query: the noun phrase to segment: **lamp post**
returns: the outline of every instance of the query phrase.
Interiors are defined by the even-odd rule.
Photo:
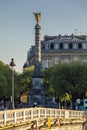
[[[12,68],[12,109],[16,108],[14,106],[14,71],[13,67],[15,66],[14,59],[12,57],[10,64],[10,65]]]

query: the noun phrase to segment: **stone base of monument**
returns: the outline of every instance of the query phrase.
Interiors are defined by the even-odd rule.
[[[29,105],[30,107],[41,106],[45,106],[46,102],[46,94],[44,90],[43,79],[39,77],[40,78],[33,78],[32,82],[32,86],[31,90],[29,94]]]

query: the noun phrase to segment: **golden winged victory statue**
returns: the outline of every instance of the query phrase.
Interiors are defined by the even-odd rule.
[[[33,13],[35,16],[35,18],[37,22],[37,25],[40,21],[41,15],[40,11],[39,13]]]

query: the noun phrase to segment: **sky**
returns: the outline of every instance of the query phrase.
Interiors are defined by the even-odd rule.
[[[24,63],[26,62],[27,58],[27,52],[30,48],[31,46],[35,44],[35,29],[36,21],[33,13],[40,12],[41,12],[41,19],[40,23],[41,27],[41,40],[43,40],[43,37],[46,35],[52,36],[56,36],[60,34],[63,35],[71,35],[72,33],[80,35],[87,35],[87,0],[0,0],[0,61],[4,62],[4,63],[9,65],[11,61],[11,60],[13,57],[16,65],[15,67],[15,71],[20,72],[18,73],[22,72]]]

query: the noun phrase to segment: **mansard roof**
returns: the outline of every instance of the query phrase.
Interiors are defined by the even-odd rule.
[[[73,43],[71,44],[75,43],[79,44],[78,43],[84,44],[82,43],[87,43],[87,36],[86,35],[82,36],[83,35],[74,36],[73,34],[71,35],[63,35],[53,36],[49,36],[45,35],[44,38],[44,39],[45,40],[41,41],[41,50],[45,51],[43,50],[45,50],[44,46],[47,44],[51,44],[60,43],[58,44],[62,43],[64,44],[65,43]],[[34,56],[36,50],[35,49],[35,45],[31,46],[31,47],[28,52],[27,56],[29,57],[27,58]],[[62,51],[64,49],[63,47]],[[82,49],[84,48],[79,48]],[[54,50],[55,52],[55,49]]]
[[[56,36],[49,36],[45,35],[44,37],[44,41],[42,41],[42,45],[44,42],[44,44],[48,43],[52,43],[59,42],[60,43],[61,42],[65,43],[63,42],[87,42],[86,37],[87,36],[82,37],[84,36],[74,36],[73,34],[71,35],[66,35],[60,36],[62,35]]]

